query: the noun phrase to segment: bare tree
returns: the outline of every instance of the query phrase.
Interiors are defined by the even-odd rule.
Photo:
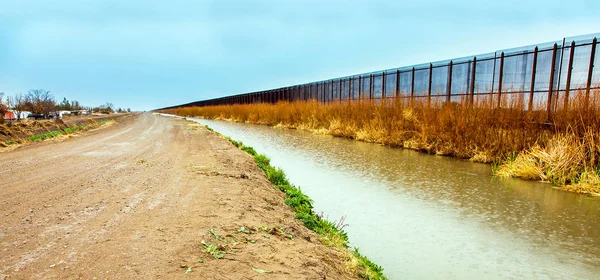
[[[4,97],[5,93],[4,92],[0,92],[0,124],[3,124],[4,122],[4,117],[5,113],[9,110],[9,108],[8,104],[5,104],[4,101]]]
[[[56,106],[56,103],[52,94],[48,90],[40,89],[32,89],[31,91],[30,89],[26,98],[26,107],[32,112],[36,114],[44,114],[45,117],[47,117],[51,111],[55,110]]]
[[[109,102],[107,102],[105,106],[108,111],[110,112],[114,112],[114,104]]]
[[[12,101],[12,107],[14,112],[15,112],[17,120],[20,120],[22,112],[26,111],[26,107],[25,100],[26,100],[25,96],[21,93],[18,93],[13,96]]]

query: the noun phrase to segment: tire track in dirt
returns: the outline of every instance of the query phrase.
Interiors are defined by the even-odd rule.
[[[181,120],[141,113],[107,128],[64,140],[38,143],[9,152],[0,154],[0,162],[9,162],[11,167],[3,166],[0,183],[0,280],[7,276],[11,279],[37,278],[42,279],[104,278],[115,279],[176,279],[180,278],[221,279],[259,278],[290,279],[352,278],[345,270],[345,266],[335,250],[320,244],[318,236],[304,228],[284,201],[282,193],[269,183],[251,158],[208,130]],[[222,242],[209,233],[210,228],[228,238],[226,258],[216,259],[203,252],[202,240],[212,243]],[[268,227],[285,230],[286,235],[261,233],[247,234],[238,232],[242,228]],[[273,272],[262,275],[252,270],[250,266]],[[191,267],[192,273],[184,274]]]

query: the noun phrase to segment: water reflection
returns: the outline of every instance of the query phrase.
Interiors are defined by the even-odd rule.
[[[259,152],[269,155],[274,164],[283,168],[293,183],[299,186],[314,199],[317,211],[324,211],[333,219],[346,215],[351,242],[384,268],[389,278],[446,279],[485,278],[490,279],[556,278],[563,279],[592,279],[600,275],[600,246],[596,241],[600,235],[600,200],[560,191],[541,183],[518,180],[503,180],[492,177],[489,165],[471,163],[445,157],[432,156],[408,150],[398,149],[299,131],[262,126],[205,120],[199,121],[226,135],[251,145]]]

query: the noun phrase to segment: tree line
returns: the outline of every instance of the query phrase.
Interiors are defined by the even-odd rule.
[[[86,110],[91,112],[108,114],[116,112],[130,112],[130,108],[124,109],[120,108],[116,109],[112,103],[108,102],[102,105],[94,107],[87,107],[82,105],[76,100],[72,100],[70,101],[65,98],[59,104],[49,90],[41,89],[31,89],[27,94],[17,93],[9,96],[0,91],[0,120],[3,120],[5,113],[12,110],[19,119],[22,112],[30,112],[36,115],[41,115],[45,117],[49,116],[51,112],[60,111],[69,111]]]

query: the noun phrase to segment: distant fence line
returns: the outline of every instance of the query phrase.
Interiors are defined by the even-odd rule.
[[[274,103],[282,101],[316,100],[323,103],[350,100],[397,98],[426,100],[461,101],[473,102],[474,98],[491,97],[500,106],[502,97],[520,101],[525,110],[544,110],[551,111],[567,107],[570,101],[582,92],[588,98],[591,90],[598,89],[600,84],[600,67],[593,67],[600,64],[600,56],[596,54],[599,33],[563,39],[559,41],[512,49],[471,57],[391,69],[262,91],[241,94],[196,102],[165,108],[168,109],[180,107],[264,103]]]

